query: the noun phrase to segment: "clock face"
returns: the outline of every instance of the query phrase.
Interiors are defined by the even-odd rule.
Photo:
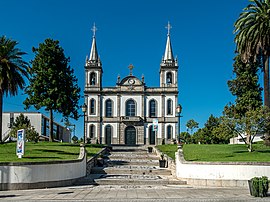
[[[130,79],[128,80],[129,84],[134,84],[135,83],[134,79]]]

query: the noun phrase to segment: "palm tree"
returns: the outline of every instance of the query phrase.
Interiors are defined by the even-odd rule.
[[[3,99],[3,95],[4,95],[8,96],[9,94],[12,96],[17,95],[19,89],[23,89],[23,88],[25,84],[24,77],[30,78],[29,77],[29,70],[28,72],[29,67],[27,62],[23,61],[22,56],[22,55],[26,54],[25,52],[21,52],[20,49],[16,48],[16,46],[18,42],[6,38],[6,36],[2,36],[1,38],[0,36],[0,143],[2,143],[2,117]]]
[[[249,62],[254,63],[257,59],[261,59],[263,68],[264,76],[264,105],[270,107],[269,96],[269,68],[270,46],[270,0],[249,0],[253,3],[247,6],[240,15],[234,25],[235,27],[234,33],[236,33],[235,40],[237,47],[237,51],[241,56],[242,60],[246,63]]]

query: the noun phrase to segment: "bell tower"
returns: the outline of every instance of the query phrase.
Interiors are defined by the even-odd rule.
[[[167,36],[167,40],[166,45],[165,52],[160,65],[160,87],[178,87],[178,79],[177,81],[178,75],[178,64],[177,57],[175,60],[174,58],[171,44],[170,35],[170,30],[172,27],[168,21],[168,26],[167,24],[166,28],[168,31]]]
[[[98,55],[97,47],[96,42],[96,36],[95,36],[97,29],[95,25],[96,24],[94,24],[92,29],[93,33],[92,43],[89,58],[88,56],[86,57],[85,66],[85,89],[93,90],[96,91],[100,91],[102,88],[102,75],[103,71],[102,68],[102,64]]]

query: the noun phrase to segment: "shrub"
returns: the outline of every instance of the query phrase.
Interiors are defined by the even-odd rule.
[[[268,177],[264,176],[262,177],[255,177],[250,180],[251,187],[250,188],[251,195],[257,197],[266,197],[267,195],[268,190],[269,186],[269,182]]]

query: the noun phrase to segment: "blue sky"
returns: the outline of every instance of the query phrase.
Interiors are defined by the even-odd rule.
[[[47,38],[58,39],[66,54],[72,59],[70,65],[75,69],[75,74],[78,78],[78,83],[83,91],[84,85],[84,67],[85,57],[89,54],[92,37],[91,29],[94,22],[98,29],[96,34],[98,50],[103,66],[103,86],[115,86],[118,73],[122,78],[128,75],[129,71],[127,67],[131,62],[134,66],[133,74],[140,78],[144,73],[146,86],[159,86],[159,72],[160,62],[165,49],[167,31],[165,27],[169,20],[172,26],[171,37],[174,56],[178,55],[179,67],[179,101],[183,107],[181,123],[181,132],[186,130],[185,124],[190,119],[197,120],[201,128],[210,115],[220,116],[225,105],[234,99],[227,88],[227,81],[233,77],[232,68],[235,48],[233,30],[233,25],[243,8],[249,4],[248,0],[223,0],[219,1],[207,0],[202,1],[198,0],[134,0],[130,1],[122,0],[56,0],[23,0],[0,0],[1,5],[0,20],[0,35],[4,35],[19,42],[19,48],[28,53],[24,58],[27,62],[33,59],[32,46],[36,47]],[[4,111],[23,111],[24,107],[22,103],[25,98],[22,91],[17,96],[4,98]],[[83,122],[82,118],[78,121],[70,121],[76,124],[76,135],[82,136],[83,130]],[[57,122],[61,120],[60,115],[55,115]],[[33,107],[28,111],[36,111]]]

